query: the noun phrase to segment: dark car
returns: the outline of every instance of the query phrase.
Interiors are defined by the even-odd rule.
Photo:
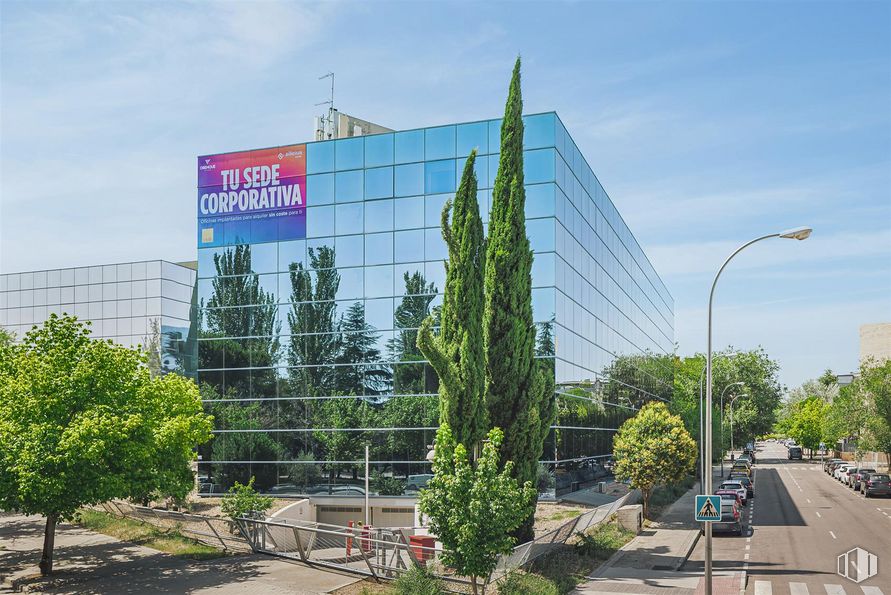
[[[884,473],[873,473],[862,482],[861,489],[862,493],[868,498],[872,496],[891,496],[891,476]]]
[[[735,533],[737,535],[742,536],[744,531],[742,520],[739,510],[739,506],[732,500],[722,498],[721,505],[721,521],[712,523],[712,530],[716,533],[724,531],[725,532]]]
[[[834,464],[844,462],[843,459],[834,458],[828,459],[824,461],[822,467],[824,472],[831,474],[830,466]]]
[[[801,460],[803,459],[802,450],[799,446],[791,446],[788,451],[788,460],[792,460],[796,459]]]
[[[854,490],[860,490],[861,476],[864,474],[875,473],[876,470],[871,468],[858,468],[849,474],[848,479],[848,485]]]

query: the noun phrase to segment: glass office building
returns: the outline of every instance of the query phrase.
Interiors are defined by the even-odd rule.
[[[371,445],[372,492],[389,495],[411,494],[429,478],[428,450],[438,425],[437,379],[415,345],[418,325],[442,303],[446,249],[439,230],[443,204],[453,196],[467,155],[476,147],[480,208],[486,222],[498,163],[500,119],[300,144],[303,165],[290,173],[303,192],[299,219],[271,228],[242,223],[199,224],[197,298],[199,331],[198,376],[207,410],[215,416],[215,438],[201,450],[200,472],[213,492],[254,476],[259,489],[286,494],[359,494],[364,480],[364,446]],[[538,354],[555,373],[559,415],[542,455],[541,493],[560,492],[597,475],[595,461],[608,457],[616,428],[647,400],[669,397],[672,383],[669,361],[673,348],[673,299],[555,112],[525,116],[526,226],[534,256],[532,302],[538,334]],[[201,207],[217,208],[216,197],[199,188]],[[266,149],[274,161],[295,152],[292,147]],[[200,158],[198,168],[214,168],[211,158]]]
[[[0,324],[20,339],[35,325],[40,325],[52,314],[70,314],[90,323],[93,338],[111,339],[125,346],[154,345],[160,354],[160,363],[163,370],[193,375],[195,370],[195,336],[193,303],[196,274],[194,262],[177,264],[159,260],[16,273],[0,274]]]

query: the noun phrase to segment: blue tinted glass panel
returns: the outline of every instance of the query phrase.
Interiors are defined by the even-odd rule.
[[[395,262],[399,263],[406,262],[414,262],[424,260],[424,230],[419,229],[404,231],[396,231],[394,241],[394,252]]]
[[[393,196],[393,167],[368,168],[365,172],[365,199],[386,198]]]
[[[424,167],[423,163],[411,163],[413,164],[399,165],[394,168],[395,180],[395,196],[411,196],[424,193]]]
[[[432,160],[452,158],[455,157],[456,126],[443,126],[445,127],[430,128],[425,130],[425,160]]]
[[[555,220],[551,218],[526,221],[527,232],[532,250],[536,252],[553,251],[555,244]]]
[[[336,253],[336,263],[338,267],[349,266],[360,266],[364,264],[364,243],[362,234],[361,235],[345,236],[337,237],[335,245]]]
[[[492,120],[488,122],[489,136],[489,153],[495,153],[500,152],[500,131],[502,122],[501,118],[496,120]]]
[[[423,196],[417,196],[413,197],[396,199],[394,202],[394,221],[395,229],[408,229],[424,227],[424,212],[425,200]]]
[[[307,143],[307,173],[310,174],[334,171],[335,160],[334,157],[334,141]]]
[[[365,289],[366,297],[388,297],[393,295],[393,265],[365,267]]]
[[[479,122],[475,123],[457,125],[456,157],[467,157],[473,149],[477,149],[478,154],[484,154],[488,153],[488,126],[487,122]]]
[[[531,149],[555,146],[555,115],[552,113],[524,117],[524,149]]]
[[[364,137],[356,137],[358,138],[342,139],[335,141],[335,164],[337,170],[359,169],[364,167]]]
[[[366,323],[378,330],[388,330],[393,328],[393,315],[394,307],[392,298],[366,300],[365,305],[365,317]]]
[[[251,265],[251,270],[256,273],[267,273],[276,272],[278,263],[277,246],[275,242],[270,243],[256,244],[251,245],[250,249]]]
[[[425,230],[425,259],[430,260],[445,259],[447,256],[447,250],[440,228],[429,228]]]
[[[307,205],[320,205],[333,203],[335,198],[334,187],[335,176],[333,173],[325,174],[311,175],[307,176]]]
[[[359,233],[363,233],[364,222],[363,203],[351,203],[349,204],[343,204],[335,206],[336,212],[335,223],[336,235],[345,235]]]
[[[439,227],[441,223],[441,214],[444,206],[450,195],[435,195],[426,197],[425,214],[425,227]]]
[[[355,171],[339,172],[336,174],[335,187],[335,197],[337,202],[362,201],[364,193],[363,182],[364,178],[363,174],[363,170],[353,170]]]
[[[543,322],[548,321],[555,315],[555,292],[554,288],[539,288],[532,290],[532,300],[533,318],[534,322]]]
[[[393,200],[377,200],[365,202],[365,233],[376,232],[391,231],[393,228]]]
[[[546,217],[554,216],[555,212],[555,185],[551,183],[526,185],[526,202],[525,209],[527,218]]]
[[[394,138],[393,134],[379,134],[365,137],[365,167],[375,167],[389,165],[393,165],[394,151]]]
[[[412,131],[399,132],[395,134],[395,163],[407,163],[424,161],[424,130],[414,130]]]
[[[456,162],[452,159],[440,161],[429,161],[425,163],[425,193],[430,194],[454,192],[455,188],[455,176]]]
[[[365,265],[389,264],[393,262],[393,233],[380,233],[378,234],[369,234],[365,235]]]
[[[534,255],[532,270],[532,277],[533,287],[555,286],[555,253],[550,253],[540,253]]]
[[[358,299],[364,297],[364,269],[360,267],[353,268],[339,269],[340,281],[336,297],[337,300],[348,299]]]
[[[524,168],[525,182],[528,184],[554,181],[555,177],[555,153],[554,149],[540,149],[531,151],[524,151]]]
[[[326,237],[334,234],[334,206],[322,206],[320,207],[308,207],[306,216],[307,234],[308,237]]]
[[[279,271],[288,271],[290,263],[301,263],[305,261],[306,247],[306,240],[292,240],[294,241],[278,242],[279,262]]]

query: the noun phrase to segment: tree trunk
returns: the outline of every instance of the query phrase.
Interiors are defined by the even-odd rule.
[[[45,536],[43,550],[41,560],[39,566],[42,575],[46,576],[52,573],[53,567],[54,536],[57,520],[57,514],[51,514],[47,516],[45,531]]]
[[[650,490],[641,490],[642,497],[643,511],[642,509],[643,518],[646,519],[648,518],[649,508]]]
[[[477,579],[476,575],[472,575],[471,578],[471,582],[473,595],[478,595]]]

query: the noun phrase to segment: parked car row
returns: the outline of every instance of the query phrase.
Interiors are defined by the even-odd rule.
[[[755,444],[748,443],[740,456],[734,460],[726,480],[721,483],[715,493],[721,497],[721,521],[712,523],[712,531],[716,533],[725,532],[742,536],[746,531],[741,512],[742,506],[747,506],[750,498],[754,498],[754,475],[752,469],[755,463]]]
[[[824,461],[823,470],[833,478],[855,491],[859,492],[867,498],[875,496],[891,496],[891,477],[888,473],[880,472],[873,468],[858,466],[856,462],[850,462],[835,458]]]

